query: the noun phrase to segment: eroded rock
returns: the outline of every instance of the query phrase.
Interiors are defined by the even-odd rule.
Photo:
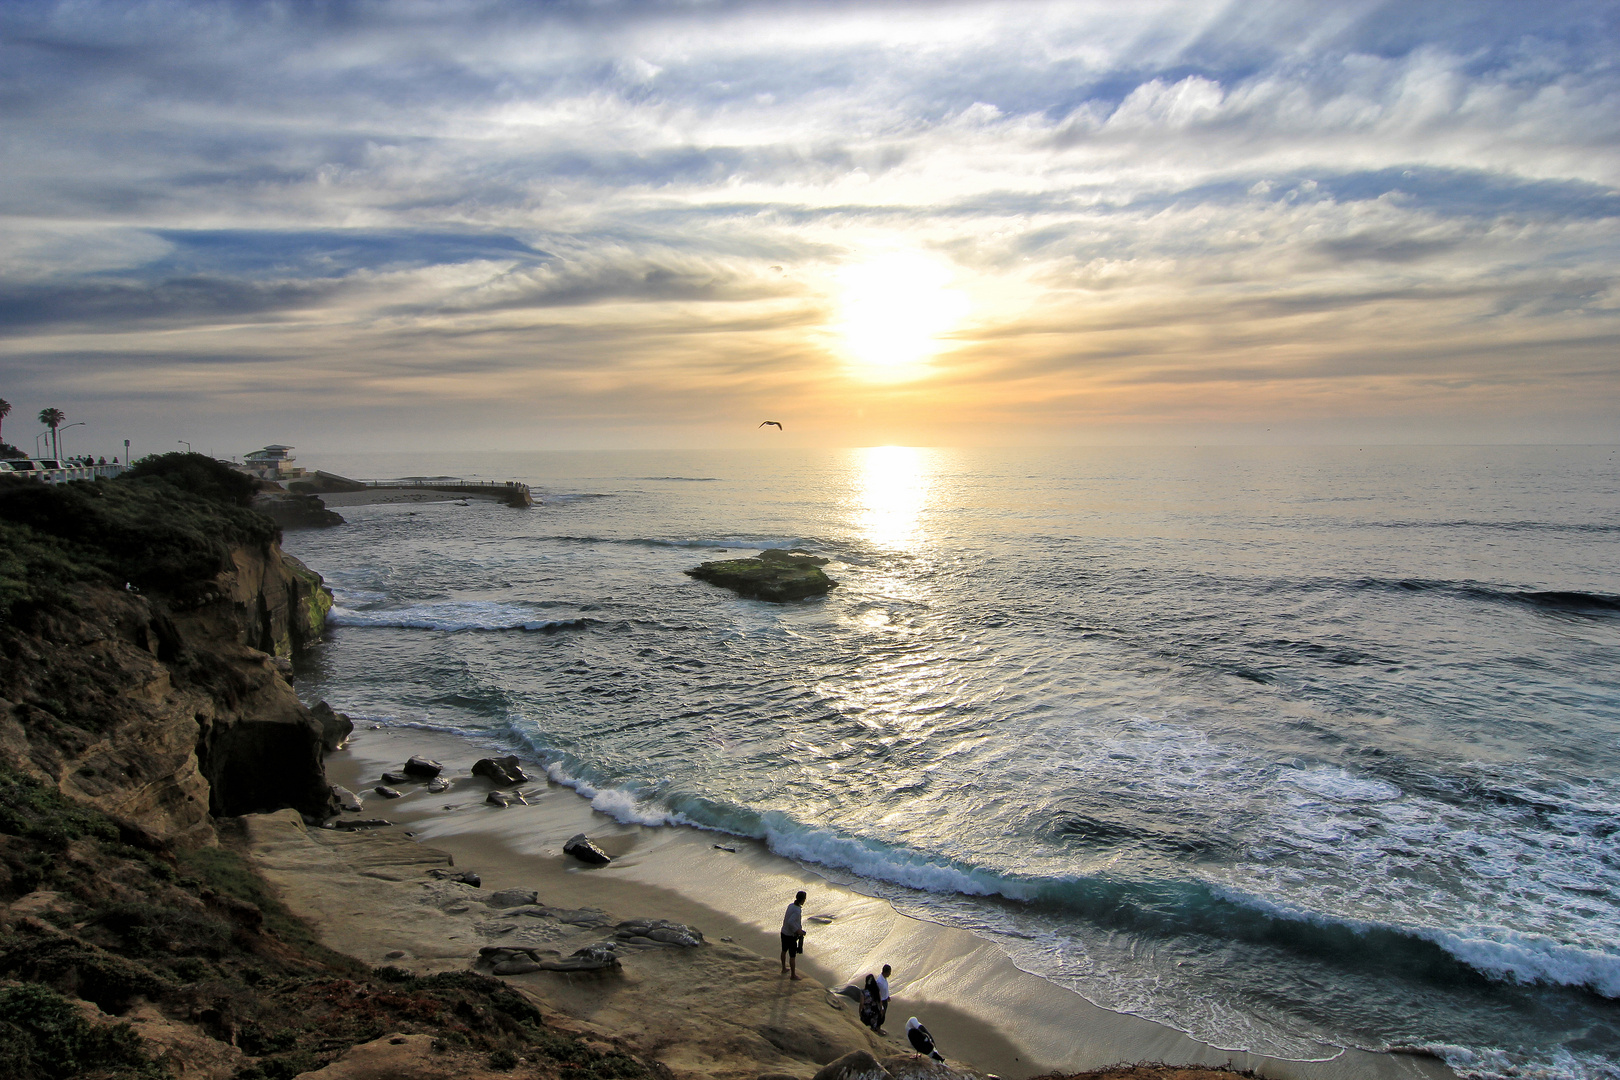
[[[754,558],[705,562],[695,568],[685,571],[687,575],[732,591],[743,597],[781,603],[824,594],[838,584],[820,569],[829,561],[798,550],[788,551],[769,549]]]
[[[570,838],[563,846],[564,853],[575,857],[584,862],[594,865],[604,865],[611,862],[612,858],[583,833]]]
[[[403,772],[409,775],[430,779],[438,777],[443,772],[443,765],[436,761],[418,755],[410,758],[403,767]]]
[[[520,766],[519,760],[514,754],[500,758],[482,758],[474,764],[471,771],[473,775],[487,778],[498,786],[509,786],[526,782],[529,778]]]

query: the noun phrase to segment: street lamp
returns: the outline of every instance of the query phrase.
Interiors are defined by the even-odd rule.
[[[76,422],[72,424],[65,425],[57,429],[58,431],[57,445],[58,453],[60,450],[60,434],[69,428],[77,426],[86,426],[88,422]]]
[[[177,440],[177,443],[185,445],[187,449],[187,453],[191,453],[191,444],[185,440]]]

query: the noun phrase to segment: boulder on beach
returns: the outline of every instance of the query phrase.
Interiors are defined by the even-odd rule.
[[[406,773],[393,771],[383,772],[381,778],[384,783],[390,785],[395,785],[407,783],[411,781],[412,777]]]
[[[515,756],[510,755],[502,758],[482,758],[474,764],[471,771],[473,775],[487,778],[498,786],[508,786],[523,783],[529,779],[520,766],[519,759]]]
[[[700,580],[728,589],[743,597],[780,603],[822,595],[837,584],[820,569],[829,561],[798,550],[787,551],[768,549],[755,558],[705,562],[685,573]]]
[[[373,789],[375,793],[384,798],[389,799],[396,799],[402,797],[402,793],[390,787],[383,785],[378,785]]]
[[[513,797],[501,791],[490,791],[486,797],[486,803],[503,808],[509,807],[515,801]]]
[[[339,806],[345,812],[357,813],[363,811],[363,804],[361,798],[355,793],[340,785],[331,785],[331,791]]]
[[[489,906],[495,908],[507,908],[531,905],[537,903],[537,893],[533,890],[526,890],[517,888],[494,891],[485,898],[485,903]]]
[[[611,862],[612,858],[583,833],[570,838],[563,846],[564,853],[575,857],[584,862],[596,865],[603,865]]]
[[[426,786],[426,791],[430,793],[441,793],[450,788],[450,781],[441,777],[431,780]]]
[[[410,758],[403,766],[403,772],[411,776],[432,779],[438,777],[443,770],[443,765],[437,761],[418,755]]]

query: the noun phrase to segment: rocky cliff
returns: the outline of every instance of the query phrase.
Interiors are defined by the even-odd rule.
[[[317,575],[280,550],[274,527],[245,508],[214,503],[154,481],[119,486],[117,480],[63,493],[0,492],[0,526],[6,526],[11,562],[0,556],[0,600],[11,601],[0,610],[0,761],[158,841],[209,842],[211,818],[288,807],[315,818],[333,810],[321,760],[329,737],[321,721],[300,704],[290,683],[291,654],[318,636],[332,598]]]

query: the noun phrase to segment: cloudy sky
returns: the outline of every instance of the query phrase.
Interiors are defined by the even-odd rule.
[[[15,406],[4,437],[32,451],[38,409],[60,406],[94,449],[131,436],[153,450],[183,438],[225,454],[276,440],[312,447],[756,446],[766,417],[787,426],[779,445],[1620,440],[1620,4],[1512,0],[900,3],[669,2],[125,3],[0,5],[0,395]]]

